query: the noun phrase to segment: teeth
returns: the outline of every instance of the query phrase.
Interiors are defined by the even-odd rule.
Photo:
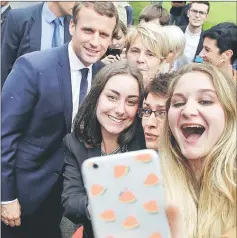
[[[96,53],[96,51],[88,49],[87,50],[92,53]]]
[[[188,125],[186,126],[182,126],[183,129],[190,128],[205,128],[203,126],[197,125]]]
[[[110,116],[109,117],[110,119],[118,123],[122,122],[123,120],[120,119],[120,120],[114,117]]]

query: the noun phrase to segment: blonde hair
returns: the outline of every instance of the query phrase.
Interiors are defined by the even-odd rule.
[[[178,26],[172,25],[168,26],[166,26],[162,27],[162,29],[166,35],[168,39],[168,42],[170,46],[170,51],[171,51],[177,54],[176,58],[181,55],[183,54],[185,46],[186,41],[185,36],[185,35],[181,29]]]
[[[169,89],[167,105],[167,113],[169,109],[172,95],[179,80],[184,74],[191,72],[201,72],[207,74],[211,79],[216,91],[217,96],[225,114],[225,126],[223,132],[215,145],[205,158],[201,177],[198,183],[188,165],[186,160],[182,154],[176,141],[168,125],[168,115],[166,118],[163,135],[160,148],[161,156],[161,164],[165,183],[167,200],[179,206],[182,213],[187,232],[189,238],[216,238],[227,232],[232,228],[236,226],[236,136],[236,84],[226,75],[225,75],[212,65],[206,64],[197,64],[193,63],[183,67],[178,73],[171,83]]]
[[[142,37],[141,38],[142,42],[147,49],[148,49],[159,58],[164,59],[166,59],[170,52],[168,41],[167,37],[161,29],[161,27],[151,22],[147,23],[143,23],[133,27],[129,30],[126,41],[126,51],[127,53],[132,44],[135,40],[138,35]]]

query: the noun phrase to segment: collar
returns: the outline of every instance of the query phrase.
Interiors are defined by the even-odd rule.
[[[51,11],[48,7],[47,2],[45,2],[43,6],[42,13],[42,15],[46,22],[50,24],[56,17]],[[61,22],[61,25],[64,26],[64,16],[60,17],[59,18]]]
[[[2,7],[1,8],[1,14],[11,5],[8,4]]]
[[[71,71],[77,71],[83,68],[88,68],[90,73],[91,71],[92,73],[92,63],[90,66],[86,67],[80,60],[76,55],[72,47],[72,43],[70,40],[70,43],[68,45],[68,52],[69,56],[70,68]]]
[[[196,33],[195,34],[190,31],[189,28],[189,24],[186,29],[186,31],[189,35],[194,36],[200,36],[202,32],[202,29],[200,32]]]

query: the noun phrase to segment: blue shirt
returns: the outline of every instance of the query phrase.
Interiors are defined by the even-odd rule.
[[[48,7],[47,3],[45,2],[43,6],[42,13],[42,23],[41,42],[41,50],[43,50],[51,48],[53,35],[54,29],[54,23],[52,22],[56,17],[50,10]],[[64,16],[59,18],[61,22],[60,29],[60,36],[61,44],[64,44]]]

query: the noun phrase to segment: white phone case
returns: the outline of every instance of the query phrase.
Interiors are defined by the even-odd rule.
[[[96,238],[169,238],[170,234],[168,222],[165,211],[164,191],[160,169],[159,156],[154,150],[141,150],[137,151],[91,158],[85,161],[82,166],[82,173],[85,187],[87,191],[94,234]]]

